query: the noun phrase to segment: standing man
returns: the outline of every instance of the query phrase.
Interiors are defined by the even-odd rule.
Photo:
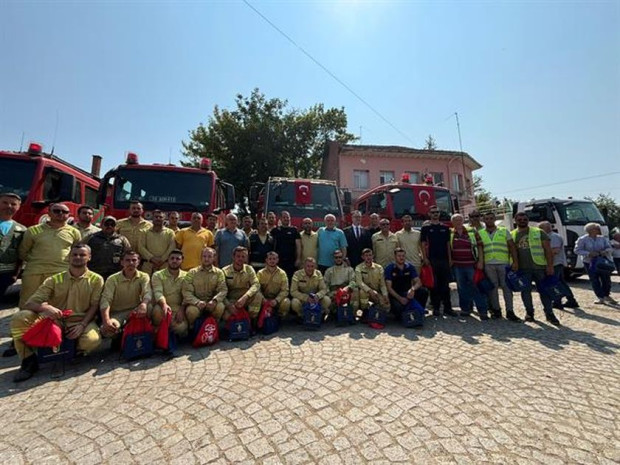
[[[119,272],[122,268],[121,260],[126,251],[131,250],[131,246],[127,238],[116,232],[116,228],[117,220],[112,216],[106,216],[102,222],[102,230],[87,237],[85,243],[90,247],[92,254],[89,269],[102,276],[106,280],[113,274]]]
[[[343,258],[346,258],[347,252],[347,242],[343,231],[336,227],[336,217],[332,214],[327,214],[324,218],[326,226],[319,228],[317,235],[318,237],[318,262],[319,270],[323,273],[330,267],[334,265],[334,252],[337,250],[341,251]]]
[[[511,267],[513,271],[518,270],[518,256],[512,236],[505,227],[496,227],[496,216],[494,212],[490,211],[484,215],[485,228],[478,231],[483,244],[485,273],[494,286],[493,290],[488,294],[490,305],[491,317],[495,319],[502,318],[499,296],[499,291],[501,287],[506,313],[506,318],[511,321],[518,322],[523,321],[514,313],[513,300],[513,293],[506,281],[506,267]]]
[[[303,304],[307,303],[314,304],[320,304],[323,316],[328,317],[331,301],[327,295],[328,291],[322,275],[320,271],[316,269],[317,267],[316,260],[310,257],[305,259],[304,264],[304,268],[299,270],[294,273],[291,283],[290,294],[292,298],[291,303],[291,309],[298,317],[303,318]]]
[[[142,216],[144,212],[143,205],[137,201],[131,201],[129,208],[129,217],[122,219],[117,222],[117,232],[126,237],[131,245],[132,250],[138,251],[141,232],[150,229],[152,225],[149,221],[145,220]]]
[[[540,291],[542,282],[545,276],[554,275],[553,264],[553,254],[551,249],[549,236],[539,228],[529,226],[529,220],[525,212],[518,212],[515,217],[517,228],[511,232],[517,249],[519,269],[523,274],[529,284],[527,288],[520,293],[526,310],[525,321],[535,322],[531,284],[533,280],[536,284],[546,317],[547,321],[554,325],[561,325],[553,312],[551,298],[545,293]]]
[[[271,231],[278,226],[276,213],[272,211],[269,211],[266,216],[267,216],[267,223],[268,231],[272,232]]]
[[[421,252],[420,232],[412,228],[413,221],[411,216],[407,214],[401,217],[403,228],[395,233],[398,243],[398,247],[403,249],[406,254],[406,261],[413,264],[418,274],[422,263]]]
[[[553,302],[553,308],[562,309],[565,307],[572,308],[578,308],[579,306],[570,287],[566,281],[564,273],[564,269],[567,264],[567,261],[564,246],[564,241],[561,235],[553,231],[552,228],[551,223],[547,221],[539,222],[539,228],[549,236],[550,240],[550,245],[553,256],[553,263],[554,273],[560,282],[560,284],[567,298],[566,304],[562,303],[561,298],[558,300]]]
[[[149,275],[137,269],[141,259],[136,251],[126,251],[122,259],[123,270],[112,275],[106,280],[100,303],[102,322],[100,330],[103,338],[113,338],[118,341],[124,324],[132,311],[146,315],[148,306],[152,299],[152,294]]]
[[[167,227],[172,230],[175,234],[181,229],[178,224],[180,218],[180,214],[176,211],[173,211],[168,213],[168,225]]]
[[[187,271],[200,265],[202,253],[205,247],[212,247],[214,240],[213,235],[210,230],[202,227],[203,215],[197,212],[193,212],[191,218],[191,225],[178,231],[175,236],[176,242],[183,253],[183,257],[182,270]]]
[[[218,218],[215,214],[211,213],[207,215],[206,222],[206,229],[208,229],[212,234],[214,238],[217,232],[218,228],[217,227]]]
[[[363,262],[356,267],[356,282],[359,289],[360,301],[360,309],[366,314],[371,302],[378,304],[384,311],[389,311],[389,306],[388,293],[385,281],[383,268],[380,264],[373,262],[373,253],[371,249],[367,248],[362,251],[362,256]]]
[[[26,227],[13,220],[13,216],[17,213],[21,205],[21,200],[20,196],[14,193],[2,193],[0,196],[0,301],[2,301],[6,291],[17,279],[21,266],[21,262],[18,251],[20,244],[26,231]]]
[[[181,270],[181,264],[184,256],[180,250],[176,249],[169,254],[167,261],[167,267],[154,273],[151,280],[154,303],[152,310],[152,319],[154,326],[159,326],[165,316],[169,311],[172,315],[172,329],[175,334],[180,337],[185,337],[188,333],[188,324],[183,303],[182,286],[187,272]]]
[[[238,247],[243,247],[247,250],[249,247],[249,243],[248,238],[243,231],[237,227],[238,219],[235,214],[230,213],[226,215],[226,227],[217,231],[215,238],[215,247],[217,255],[217,261],[221,269],[233,262],[233,252]]]
[[[342,250],[336,249],[333,254],[334,265],[326,270],[324,276],[324,280],[328,291],[328,295],[333,305],[335,302],[335,295],[339,288],[345,288],[351,294],[350,305],[355,313],[359,308],[359,293],[357,287],[355,270],[346,263]]]
[[[28,300],[23,310],[14,314],[11,320],[11,330],[17,351],[21,360],[21,366],[14,378],[14,382],[20,382],[30,378],[38,369],[37,355],[22,341],[22,337],[31,326],[43,317],[60,318],[63,310],[72,310],[73,314],[66,319],[66,329],[64,337],[77,341],[77,349],[83,353],[89,353],[96,349],[101,343],[101,338],[94,319],[99,306],[99,302],[104,284],[103,278],[86,267],[90,258],[90,248],[84,244],[77,244],[71,247],[69,269],[46,279],[44,282]]]
[[[370,223],[367,229],[367,233],[369,237],[372,237],[375,233],[380,232],[381,228],[380,227],[380,218],[379,214],[375,213],[372,213],[369,217]]]
[[[254,327],[259,313],[262,300],[262,296],[259,291],[260,287],[256,274],[253,268],[247,264],[248,258],[248,249],[242,246],[237,246],[233,251],[233,262],[222,269],[227,287],[227,295],[225,301],[226,310],[223,317],[224,321],[241,309],[246,308],[250,315]]]
[[[428,292],[423,287],[420,279],[414,266],[406,260],[406,251],[400,247],[394,250],[394,262],[389,264],[384,271],[384,276],[389,297],[391,312],[399,319],[403,311],[411,299],[415,299],[424,309],[428,298]]]
[[[355,269],[362,261],[361,255],[364,248],[372,248],[372,243],[371,236],[368,235],[366,229],[361,226],[362,215],[357,209],[351,213],[352,225],[343,229],[347,243],[347,258],[352,268]]]
[[[431,265],[433,269],[434,279],[434,286],[430,291],[430,298],[433,309],[433,315],[440,316],[440,307],[443,302],[443,311],[444,315],[455,316],[458,314],[452,309],[449,284],[451,279],[451,268],[450,229],[439,222],[440,212],[436,205],[429,207],[430,223],[422,227],[421,231],[422,255],[422,260],[424,265]]]
[[[301,238],[299,233],[296,228],[290,225],[290,214],[286,211],[282,211],[281,216],[281,225],[272,229],[271,233],[275,241],[275,250],[278,254],[280,259],[280,266],[287,274],[290,282],[297,267],[301,266]]]
[[[482,224],[481,219],[481,214],[477,209],[473,209],[468,216],[469,226],[469,228],[474,230],[477,232],[484,229],[484,224]]]
[[[249,258],[251,266],[258,272],[261,269],[265,267],[266,259],[268,253],[274,250],[275,242],[267,228],[267,219],[263,217],[258,220],[258,229],[251,234],[249,238],[250,248],[250,254]]]
[[[373,254],[375,261],[381,265],[384,268],[392,262],[394,257],[394,251],[398,246],[398,239],[396,235],[390,231],[390,221],[384,217],[379,223],[380,231],[372,235]]]
[[[94,234],[102,229],[92,224],[94,216],[94,212],[93,208],[87,205],[81,205],[78,209],[78,222],[73,225],[80,233],[83,241],[88,235]]]
[[[278,311],[280,317],[284,317],[289,313],[291,302],[289,298],[289,282],[285,272],[278,265],[278,254],[272,250],[266,254],[266,266],[257,273],[257,277],[260,287],[260,292],[263,298],[268,301],[272,309]]]
[[[249,238],[250,234],[255,231],[253,228],[253,220],[251,216],[249,215],[245,215],[242,219],[242,229],[245,234]]]
[[[78,230],[66,223],[71,210],[63,203],[57,203],[50,206],[50,220],[46,223],[29,227],[26,231],[19,247],[19,258],[27,263],[22,276],[22,281],[19,305],[22,309],[29,298],[48,277],[66,270],[69,266],[68,257],[72,246],[81,240],[81,236]]]
[[[201,260],[201,265],[190,270],[187,274],[182,285],[183,303],[187,305],[185,312],[189,328],[193,328],[196,319],[203,315],[212,316],[219,322],[225,310],[224,301],[227,294],[227,288],[224,273],[214,265],[216,252],[212,247],[207,247],[202,251]]]
[[[140,232],[138,251],[143,261],[142,270],[151,276],[154,271],[157,271],[165,267],[167,262],[168,256],[172,250],[176,249],[175,234],[171,229],[164,227],[164,213],[160,210],[153,210],[153,223],[151,228]]]
[[[301,246],[302,250],[301,254],[302,258],[311,257],[318,261],[318,234],[312,230],[313,224],[312,219],[308,218],[304,218],[302,221],[302,232],[300,233],[301,241]]]

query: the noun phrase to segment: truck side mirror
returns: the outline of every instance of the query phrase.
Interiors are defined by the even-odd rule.
[[[351,205],[349,204],[345,204],[343,207],[343,213],[347,215],[351,213]]]
[[[344,191],[344,205],[349,207],[351,206],[352,202],[352,196],[350,191]],[[350,207],[349,209],[350,212]]]
[[[235,193],[235,189],[233,185],[232,184],[224,183],[225,191],[225,208],[226,210],[230,210],[234,209],[236,204]]]

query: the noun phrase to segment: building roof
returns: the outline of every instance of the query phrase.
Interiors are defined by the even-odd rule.
[[[398,157],[420,159],[424,158],[449,159],[456,157],[464,157],[465,164],[473,170],[482,169],[482,165],[467,153],[465,152],[437,150],[417,149],[399,146],[364,145],[348,144],[346,145],[341,145],[339,154],[344,156],[358,154],[361,152],[367,152],[369,156],[384,157]]]

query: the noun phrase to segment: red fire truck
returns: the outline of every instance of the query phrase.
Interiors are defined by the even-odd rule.
[[[14,192],[22,197],[22,205],[14,219],[24,225],[29,226],[46,221],[49,204],[56,202],[63,202],[70,208],[72,217],[77,217],[77,210],[80,205],[85,204],[90,205],[95,211],[95,221],[99,220],[102,212],[98,210],[97,194],[99,187],[98,171],[101,163],[101,157],[93,155],[92,174],[52,154],[44,153],[41,145],[37,143],[30,143],[27,152],[0,151],[0,192]]]
[[[366,192],[354,201],[354,208],[362,213],[362,224],[366,227],[369,223],[369,214],[376,213],[391,220],[390,228],[394,231],[402,228],[401,217],[407,214],[411,216],[415,227],[421,227],[424,221],[430,219],[428,212],[430,206],[436,205],[440,211],[440,221],[448,223],[454,211],[451,193],[449,189],[431,184],[410,184],[408,175],[404,174],[400,182],[393,182],[381,185]]]
[[[351,201],[350,192],[344,192],[342,201],[340,191],[335,181],[318,179],[301,179],[278,177],[272,177],[264,184],[254,184],[250,191],[250,205],[252,214],[259,218],[272,210],[279,216],[282,211],[288,211],[291,216],[291,224],[300,229],[302,220],[307,217],[312,219],[315,228],[319,227],[324,225],[324,217],[328,214],[334,214],[339,222],[344,221],[343,210],[349,212]]]
[[[235,194],[233,186],[220,180],[212,169],[210,159],[202,159],[199,168],[181,167],[169,164],[139,164],[137,154],[131,152],[127,154],[126,162],[107,172],[103,178],[99,193],[99,201],[106,206],[106,214],[121,218],[128,216],[128,209],[131,201],[139,201],[144,205],[146,218],[150,219],[152,210],[175,211],[180,212],[182,225],[187,225],[193,212],[222,214],[234,208],[235,204]]]

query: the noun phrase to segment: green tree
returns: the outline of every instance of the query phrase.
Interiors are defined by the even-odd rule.
[[[213,167],[221,178],[235,185],[240,207],[244,209],[250,186],[256,182],[264,182],[272,176],[316,177],[320,174],[321,162],[326,152],[329,139],[345,143],[355,140],[355,136],[347,132],[347,117],[343,108],[325,109],[321,103],[304,110],[290,109],[286,100],[275,98],[269,99],[256,88],[249,97],[238,94],[235,99],[236,109],[228,110],[216,106],[206,125],[201,123],[196,129],[189,131],[189,141],[183,141],[183,156],[187,159],[181,163],[186,166],[197,166],[201,158],[208,157],[213,160]]]
[[[424,149],[432,151],[437,149],[437,147],[435,139],[429,134],[425,142],[425,144]]]
[[[481,210],[492,208],[495,208],[496,204],[495,202],[496,200],[488,190],[483,187],[483,178],[478,175],[474,175],[473,180],[473,185],[475,202],[478,209]]]
[[[620,227],[620,205],[616,201],[611,195],[607,194],[600,193],[595,199],[589,198],[587,199],[592,200],[603,215],[605,219],[610,231],[614,228]]]

